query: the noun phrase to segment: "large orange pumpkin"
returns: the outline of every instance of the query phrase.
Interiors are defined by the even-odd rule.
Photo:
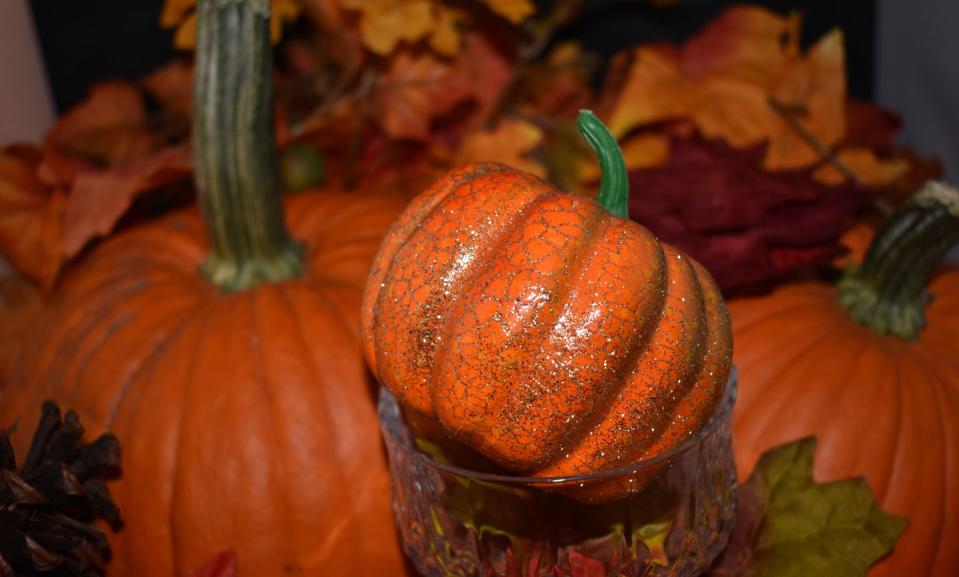
[[[836,286],[815,281],[782,286],[767,296],[729,301],[736,346],[734,359],[739,371],[740,393],[735,415],[734,442],[740,474],[745,478],[764,449],[798,437],[815,434],[819,439],[814,471],[818,479],[827,481],[864,474],[885,510],[909,517],[909,525],[892,555],[869,572],[871,576],[896,577],[908,575],[944,577],[959,575],[959,416],[959,268],[939,268],[928,284],[929,306],[922,287],[948,247],[959,240],[959,195],[954,189],[932,184],[890,221],[873,242],[862,264]]]
[[[376,258],[364,297],[362,324],[367,360],[379,379],[405,407],[427,417],[436,416],[447,433],[509,469],[538,475],[559,476],[599,471],[662,452],[684,440],[710,416],[724,390],[730,367],[731,345],[725,306],[711,278],[699,265],[672,247],[660,243],[645,228],[614,214],[592,199],[564,193],[532,175],[499,165],[483,164],[456,169],[412,202],[388,234]],[[614,140],[592,115],[581,116],[581,128],[602,155],[604,176],[600,199],[610,199],[619,216],[625,216],[625,171]]]
[[[403,566],[390,515],[388,475],[358,339],[358,313],[363,281],[381,236],[400,209],[399,198],[318,191],[290,198],[285,208],[290,232],[304,247],[289,240],[277,191],[269,109],[269,52],[265,20],[254,2],[200,2],[194,147],[206,227],[194,209],[110,239],[65,279],[48,310],[40,317],[0,395],[0,423],[31,417],[48,396],[77,411],[92,436],[110,428],[122,441],[123,476],[111,487],[126,524],[111,540],[110,574],[143,577],[183,576],[223,547],[237,550],[241,576],[402,575]],[[21,450],[28,440],[25,427],[15,434]]]

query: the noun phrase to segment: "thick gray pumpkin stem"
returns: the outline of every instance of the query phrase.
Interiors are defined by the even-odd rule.
[[[930,297],[925,290],[928,280],[940,265],[946,253],[959,242],[959,190],[939,182],[928,182],[906,203],[894,213],[874,238],[861,264],[848,269],[839,283],[840,300],[852,318],[881,334],[892,334],[908,340],[916,340],[926,323],[924,311]]]
[[[275,282],[299,275],[303,261],[303,247],[291,239],[284,225],[276,149],[273,131],[271,78],[272,56],[269,38],[269,0],[197,0],[197,37],[193,115],[193,143],[197,192],[212,244],[212,251],[201,269],[208,279],[225,292],[240,290],[265,282]]]

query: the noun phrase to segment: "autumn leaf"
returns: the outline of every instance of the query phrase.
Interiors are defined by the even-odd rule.
[[[630,171],[630,216],[664,240],[679,247],[704,264],[723,289],[737,288],[771,279],[812,263],[827,261],[841,252],[838,240],[849,218],[871,202],[876,192],[850,183],[829,187],[813,179],[810,170],[768,172],[761,166],[765,153],[763,145],[738,150],[721,140],[709,140],[693,135],[672,137],[668,162],[661,166]]]
[[[195,568],[189,573],[189,577],[237,577],[237,553],[232,549],[223,549],[201,565]]]
[[[768,142],[763,166],[771,170],[807,167],[821,160],[821,156],[794,127],[795,122],[825,147],[835,146],[845,133],[845,64],[841,32],[834,31],[826,35],[804,56],[798,49],[799,23],[797,16],[781,17],[758,7],[732,7],[679,48],[658,45],[635,48],[628,57],[632,60],[625,78],[613,86],[618,92],[609,114],[611,130],[620,138],[637,127],[673,119],[689,119],[706,138],[720,138],[738,148],[745,148]]]
[[[696,80],[718,75],[735,81],[760,87],[772,87],[777,80],[781,70],[788,60],[798,54],[799,19],[794,16],[784,18],[758,6],[733,6],[722,13],[686,42],[680,49],[679,60],[685,77]]]
[[[456,67],[469,86],[471,95],[477,104],[476,117],[481,121],[486,120],[496,107],[503,93],[513,80],[515,70],[511,57],[506,54],[487,37],[478,33],[471,33],[465,39],[464,46]]]
[[[360,30],[363,42],[372,52],[382,55],[388,55],[402,42],[415,42],[425,37],[432,32],[436,24],[431,0],[343,0],[342,4],[345,8],[361,12]]]
[[[573,121],[577,118],[579,110],[594,107],[593,92],[589,83],[589,77],[594,68],[593,58],[585,53],[577,42],[565,42],[556,46],[543,61],[526,65],[518,85],[516,98],[519,102],[519,108],[528,115],[543,116],[554,120]]]
[[[142,82],[143,86],[148,94],[165,108],[185,118],[189,118],[191,113],[193,66],[187,62],[179,59],[175,59],[146,76]]]
[[[872,150],[864,148],[848,148],[842,150],[836,155],[836,159],[854,175],[859,182],[865,185],[875,187],[882,187],[903,177],[909,172],[911,165],[906,159],[894,157],[888,160],[880,160]],[[848,179],[837,167],[830,163],[826,163],[814,173],[814,178],[820,182],[830,185],[842,184]]]
[[[736,523],[729,547],[710,573],[712,577],[736,576],[745,577],[776,577],[810,575],[825,575],[839,577],[865,577],[870,566],[892,550],[907,523],[906,519],[892,515],[881,509],[865,480],[860,478],[820,484],[813,480],[813,464],[816,442],[814,438],[808,438],[770,449],[760,459],[753,473],[741,488]]]
[[[754,146],[770,139],[783,122],[770,107],[767,94],[757,86],[734,81],[721,76],[708,79],[691,90],[692,96],[687,98],[689,109],[687,115],[706,138],[720,138],[738,148]]]
[[[195,48],[196,42],[196,17],[195,10],[196,0],[166,0],[160,18],[160,26],[166,28],[176,28],[174,39],[174,46],[181,49],[191,50]],[[282,35],[282,28],[285,23],[296,19],[300,13],[300,6],[297,0],[270,0],[270,37],[273,44],[278,43]]]
[[[393,58],[385,74],[381,75],[377,81],[375,97],[381,123],[386,134],[392,138],[403,139],[428,140],[430,124],[433,119],[449,111],[457,104],[470,97],[471,91],[466,78],[453,66],[427,53],[416,55],[403,51]]]
[[[519,23],[535,11],[535,6],[531,0],[481,0],[491,11],[515,24]]]
[[[825,146],[830,147],[839,143],[845,133],[846,106],[845,61],[842,33],[835,29],[819,40],[811,50],[807,58],[791,59],[783,69],[771,97],[780,109],[792,114],[795,120],[804,127],[805,131]],[[821,159],[821,155],[787,122],[779,118],[770,137],[765,163],[766,168],[772,170],[799,168],[810,165]]]
[[[62,190],[46,188],[35,175],[40,162],[40,151],[35,148],[26,146],[11,146],[0,151],[0,252],[14,268],[44,288],[51,288],[64,260],[62,249],[62,221],[66,200]]]
[[[542,141],[543,133],[537,126],[521,120],[503,119],[493,130],[473,133],[465,137],[455,157],[455,164],[460,165],[475,162],[498,162],[541,177],[545,177],[545,169],[541,164],[529,158],[528,153]]]
[[[44,165],[41,169],[46,177],[60,184],[70,182],[78,171],[89,168],[119,165],[142,157],[157,146],[156,138],[147,128],[145,107],[142,95],[136,87],[128,82],[110,81],[93,87],[88,98],[62,116],[47,135],[44,147]]]
[[[161,148],[163,141],[148,128],[143,96],[134,85],[123,82],[109,82],[94,87],[89,98],[66,113],[49,132],[41,149],[25,146],[9,147],[3,150],[0,165],[0,251],[16,269],[45,289],[52,287],[61,268],[95,237],[109,232],[128,209],[137,195],[189,177],[191,170],[186,147]]]
[[[896,112],[865,101],[850,100],[846,104],[846,132],[840,145],[848,147],[862,147],[883,150],[891,148],[896,137],[902,128],[901,116]]]
[[[73,258],[92,239],[109,233],[130,207],[134,199],[140,194],[186,178],[192,174],[191,160],[186,145],[166,149],[139,161],[113,170],[86,172],[77,175],[70,190],[64,214],[62,248],[65,258]]]
[[[435,4],[435,25],[430,37],[430,47],[439,54],[450,57],[456,56],[459,52],[462,44],[461,39],[460,28],[465,20],[465,15],[460,11],[441,4]]]
[[[612,133],[620,138],[636,127],[667,119],[685,116],[691,107],[688,101],[694,88],[691,82],[681,74],[679,60],[675,50],[665,46],[638,47],[631,56],[632,63],[628,65],[628,73],[614,107],[609,115],[608,126]]]

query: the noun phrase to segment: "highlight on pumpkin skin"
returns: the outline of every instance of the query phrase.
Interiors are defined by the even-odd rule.
[[[726,309],[718,290],[705,270],[675,248],[660,243],[648,230],[614,213],[625,213],[628,190],[622,157],[615,140],[595,116],[584,110],[579,119],[584,136],[596,151],[603,168],[602,204],[579,195],[567,194],[535,176],[498,164],[470,165],[453,170],[410,204],[384,239],[371,271],[363,298],[362,332],[365,354],[376,377],[416,419],[433,419],[446,434],[510,471],[544,477],[585,474],[615,468],[668,452],[703,428],[725,393],[731,362],[731,337]],[[584,500],[607,500],[641,488],[641,483],[580,494]]]

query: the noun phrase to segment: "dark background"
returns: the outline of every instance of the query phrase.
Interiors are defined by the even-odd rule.
[[[158,23],[163,0],[30,0],[57,110],[61,112],[85,97],[91,84],[106,79],[144,75],[172,57],[172,31],[160,29]],[[680,41],[696,31],[733,1],[723,0],[680,0],[675,6],[663,9],[649,5],[645,0],[587,0],[583,15],[560,37],[581,39],[585,48],[607,57],[626,47],[649,41]],[[803,15],[803,41],[808,45],[834,26],[842,28],[845,34],[850,96],[863,99],[872,98],[874,72],[875,0],[758,0],[744,3],[763,5],[783,14],[796,9]]]

